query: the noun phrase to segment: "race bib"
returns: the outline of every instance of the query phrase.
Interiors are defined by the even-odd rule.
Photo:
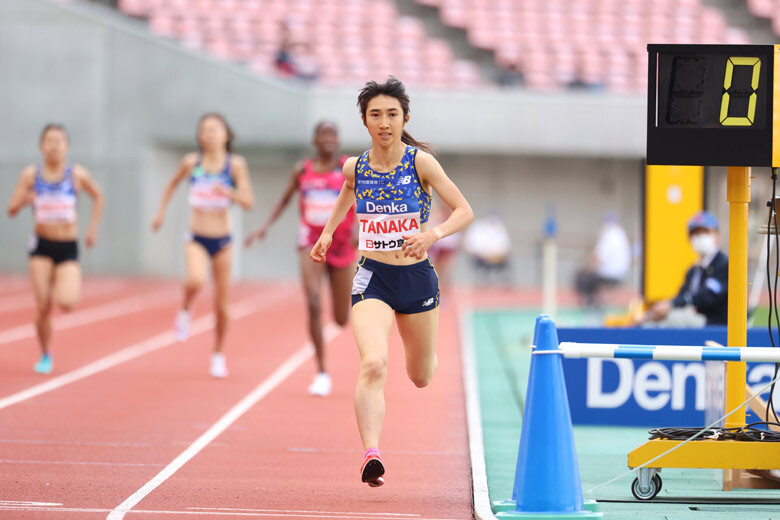
[[[339,193],[331,190],[319,190],[309,192],[304,196],[303,207],[304,207],[303,216],[304,221],[310,225],[316,227],[325,227],[338,198]]]
[[[359,222],[359,249],[366,251],[393,251],[401,249],[404,242],[403,235],[412,235],[420,232],[420,221],[419,204],[415,200],[380,202],[358,200],[357,211]]]
[[[44,224],[69,223],[76,221],[76,203],[74,195],[62,194],[48,194],[36,196],[34,201],[35,217],[35,222]]]
[[[220,210],[229,208],[232,202],[229,197],[214,190],[215,185],[225,185],[218,180],[199,179],[191,183],[189,193],[189,202],[192,207],[204,210]],[[224,187],[230,189],[229,185]]]

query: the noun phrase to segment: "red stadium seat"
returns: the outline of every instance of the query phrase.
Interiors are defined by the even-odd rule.
[[[284,41],[305,43],[311,44],[324,84],[350,83],[397,70],[419,84],[440,87],[455,85],[465,88],[483,83],[475,64],[456,60],[447,41],[428,37],[421,19],[399,15],[392,0],[118,0],[118,8],[128,15],[148,18],[150,30],[157,35],[179,39],[187,48],[200,49],[220,58],[246,62],[253,71],[263,74],[273,73],[275,57]],[[601,85],[614,92],[644,91],[646,74],[646,44],[664,42],[693,43],[748,43],[745,31],[729,27],[720,11],[702,5],[702,0],[415,0],[421,5],[437,8],[443,24],[465,29],[468,41],[475,47],[492,51],[499,68],[519,67],[530,88],[557,90],[573,83]],[[780,0],[745,0],[752,14],[772,19],[774,30],[780,35]]]
[[[588,58],[587,63],[581,64],[578,74],[587,76],[587,82],[606,84],[608,89],[623,92],[644,90],[644,70],[636,80],[634,48],[643,48],[642,63],[646,63],[644,47],[647,43],[670,42],[688,43],[717,42],[745,42],[748,38],[743,31],[728,27],[719,11],[704,7],[700,0],[438,0],[441,20],[446,24],[466,29],[469,42],[474,46],[495,51],[497,65],[504,67],[521,65],[529,85],[541,88],[561,88],[572,75],[570,53],[553,52],[554,48],[569,47],[578,52],[597,47],[627,58],[621,60],[620,65],[627,68],[622,75],[609,76],[602,67],[619,65],[614,58],[604,59]],[[540,45],[547,46],[553,65],[547,69],[541,69],[538,54],[525,55]],[[420,4],[431,5],[428,0],[417,0]],[[772,11],[765,5],[765,12]],[[780,8],[773,10],[780,15]]]

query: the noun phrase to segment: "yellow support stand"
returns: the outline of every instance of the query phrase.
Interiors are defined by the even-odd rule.
[[[729,204],[729,242],[728,329],[727,339],[728,346],[745,346],[747,326],[747,281],[748,205],[750,201],[750,167],[728,167],[727,196]],[[780,451],[774,443],[704,440],[694,440],[649,464],[648,468],[724,468],[724,491],[740,486],[740,470],[780,469]],[[746,365],[742,362],[726,362],[725,411],[729,412],[746,400]],[[684,442],[656,439],[648,442],[629,453],[627,465],[631,468],[636,468]],[[744,405],[725,420],[725,427],[740,427],[745,425],[746,412]]]
[[[750,167],[729,167],[727,173],[727,199],[729,203],[729,266],[728,297],[728,321],[727,346],[745,346],[747,342],[747,269],[748,247],[748,205],[750,201]],[[742,362],[727,362],[726,369],[725,407],[727,412],[732,410],[745,401],[746,364]],[[740,427],[745,425],[746,412],[744,406],[724,420],[726,427]]]

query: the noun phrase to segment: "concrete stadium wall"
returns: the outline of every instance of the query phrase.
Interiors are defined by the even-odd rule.
[[[75,2],[61,4],[43,0],[3,0],[0,4],[0,127],[0,191],[8,197],[23,166],[38,160],[37,137],[45,122],[60,121],[68,125],[72,140],[71,159],[88,167],[104,188],[108,203],[98,247],[82,256],[87,272],[170,276],[182,273],[181,243],[187,220],[183,188],[169,210],[165,228],[155,237],[148,229],[164,183],[182,154],[193,149],[196,121],[202,112],[216,110],[224,113],[238,135],[237,150],[249,159],[258,206],[249,214],[236,213],[236,234],[254,227],[265,217],[287,181],[291,165],[309,152],[312,125],[324,117],[340,124],[344,148],[352,153],[365,149],[370,142],[356,110],[356,88],[312,88],[253,75],[238,65],[226,64],[151,35],[143,24],[98,5]],[[506,218],[513,240],[514,281],[529,286],[539,280],[539,246],[546,202],[555,202],[561,228],[561,282],[569,282],[575,266],[594,242],[604,210],[619,211],[631,236],[639,221],[639,164],[644,152],[644,99],[583,93],[537,94],[522,91],[434,92],[412,90],[411,134],[435,143],[442,163],[469,198],[478,214],[493,207]],[[237,276],[256,278],[293,278],[298,275],[293,244],[296,228],[296,208],[289,209],[262,247],[239,254]],[[0,220],[0,271],[22,271],[27,264],[23,250],[32,225],[29,211],[15,220]],[[81,223],[88,221],[88,201],[80,201]],[[470,277],[463,260],[459,268],[462,279]]]

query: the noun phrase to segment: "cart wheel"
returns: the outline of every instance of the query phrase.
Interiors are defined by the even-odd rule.
[[[659,473],[656,473],[653,478],[656,482],[656,489],[657,487],[656,495],[661,491],[663,483]]]
[[[632,493],[637,500],[644,501],[652,500],[657,495],[661,488],[661,478],[656,475],[651,479],[647,489],[643,491],[640,487],[638,478],[635,478],[631,487]]]

